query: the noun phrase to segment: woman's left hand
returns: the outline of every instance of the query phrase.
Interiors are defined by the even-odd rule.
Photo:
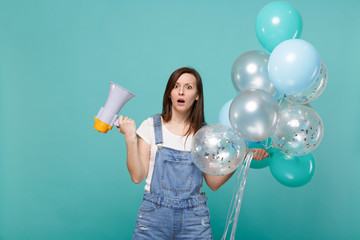
[[[259,161],[261,161],[266,158],[270,156],[269,155],[264,149],[251,149],[249,150],[253,151],[253,159]]]

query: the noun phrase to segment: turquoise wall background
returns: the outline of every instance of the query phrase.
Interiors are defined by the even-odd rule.
[[[263,50],[255,35],[255,21],[260,8],[272,1],[228,0],[167,1],[153,0],[114,1],[77,0],[55,1],[48,0],[10,1],[1,0],[0,6],[0,240],[82,239],[130,239],[135,225],[137,211],[140,204],[144,184],[135,185],[131,182],[126,166],[126,151],[124,137],[115,130],[102,134],[93,129],[94,117],[106,101],[110,80],[121,85],[137,95],[122,108],[121,113],[132,117],[138,125],[149,116],[161,111],[162,94],[169,76],[176,68],[189,65],[199,70],[204,82],[206,119],[209,124],[217,122],[219,109],[229,100],[237,95],[230,78],[231,65],[239,55],[249,50]],[[326,90],[312,105],[324,122],[325,134],[321,144],[314,152],[316,159],[316,170],[311,182],[301,188],[287,188],[273,178],[268,168],[250,169],[237,229],[237,239],[360,239],[360,163],[358,137],[360,133],[359,28],[360,0],[337,1],[327,0],[288,0],[303,17],[303,32],[301,38],[310,42],[316,47],[329,71],[329,81]],[[209,202],[214,239],[221,239],[235,181],[234,177],[216,193],[205,187]]]

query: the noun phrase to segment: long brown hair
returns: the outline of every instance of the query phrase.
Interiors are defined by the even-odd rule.
[[[203,91],[202,80],[200,75],[195,69],[186,67],[182,67],[174,71],[171,75],[167,83],[163,98],[163,109],[161,115],[165,123],[166,122],[170,121],[172,117],[172,103],[169,97],[174,87],[176,82],[181,75],[185,73],[192,74],[196,79],[196,86],[197,90],[198,98],[193,104],[190,115],[187,120],[189,124],[189,128],[186,134],[187,136],[193,133],[195,134],[202,126],[205,121],[204,114]]]

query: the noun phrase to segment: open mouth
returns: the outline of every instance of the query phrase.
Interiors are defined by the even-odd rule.
[[[180,103],[184,103],[186,102],[182,99],[178,99],[178,101],[176,102]]]

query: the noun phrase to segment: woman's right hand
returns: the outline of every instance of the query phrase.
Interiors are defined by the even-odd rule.
[[[136,141],[136,125],[134,120],[127,117],[125,117],[125,118],[121,115],[118,120],[119,125],[118,130],[118,131],[124,135],[126,139],[135,139]]]

